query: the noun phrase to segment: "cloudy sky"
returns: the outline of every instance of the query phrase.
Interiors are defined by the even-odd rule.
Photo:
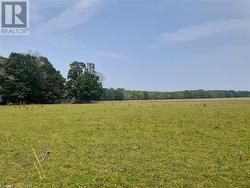
[[[195,89],[221,89],[250,90],[250,0],[52,0],[30,0],[30,27],[31,31],[29,36],[0,36],[0,56],[7,56],[13,51],[18,52],[37,51],[42,55],[48,57],[55,67],[66,77],[69,64],[75,60],[95,63],[99,72],[103,73],[105,77],[104,86],[109,87],[142,90],[152,90],[165,91]]]

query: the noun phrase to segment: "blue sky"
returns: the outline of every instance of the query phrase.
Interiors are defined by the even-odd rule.
[[[66,77],[69,64],[75,60],[95,63],[98,71],[104,74],[104,86],[109,87],[142,90],[167,91],[193,89],[221,89],[250,90],[250,0],[244,0],[52,0],[30,0],[30,27],[31,31],[29,36],[0,36],[0,56],[8,56],[12,51],[19,52],[37,51],[42,55],[48,57],[55,67]]]

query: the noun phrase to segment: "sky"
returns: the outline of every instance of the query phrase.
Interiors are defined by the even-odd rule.
[[[52,0],[30,0],[30,36],[0,36],[0,56],[8,57],[11,52],[26,53],[31,50],[47,57],[54,66],[66,78],[70,63],[74,61],[91,62],[96,64],[96,69],[104,75],[104,87],[122,88],[134,90],[163,91],[190,90],[195,89],[250,90],[250,0]]]

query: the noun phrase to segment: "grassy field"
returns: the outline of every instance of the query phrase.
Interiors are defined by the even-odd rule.
[[[215,101],[160,101],[108,102],[95,104],[75,105],[40,105],[18,106],[0,106],[0,188],[8,185],[12,187],[152,187],[231,187],[250,187],[250,100],[217,100]],[[43,154],[45,158],[41,163],[43,170],[39,169],[39,174],[34,164],[35,159],[33,148],[41,161]],[[43,173],[46,178],[41,179]]]

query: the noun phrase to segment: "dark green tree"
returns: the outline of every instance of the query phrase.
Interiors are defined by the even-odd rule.
[[[47,58],[43,57],[38,57],[27,54],[11,53],[9,57],[2,62],[0,66],[0,95],[2,96],[3,100],[9,103],[54,103],[63,96],[64,83],[65,81],[58,71],[57,72]]]
[[[68,80],[66,86],[67,97],[69,98],[73,98],[76,102],[88,102],[98,100],[101,98],[103,89],[102,87],[102,83],[100,78],[95,70],[95,65],[91,63],[87,63],[87,64],[80,62],[75,61],[71,64],[70,65],[70,69],[68,73]]]
[[[41,89],[43,98],[42,100],[47,102],[45,103],[53,103],[64,97],[64,89],[65,79],[61,76],[60,72],[56,70],[53,66],[48,60],[48,59],[44,57],[39,57],[38,60],[40,68],[39,69],[39,74],[41,82]]]

